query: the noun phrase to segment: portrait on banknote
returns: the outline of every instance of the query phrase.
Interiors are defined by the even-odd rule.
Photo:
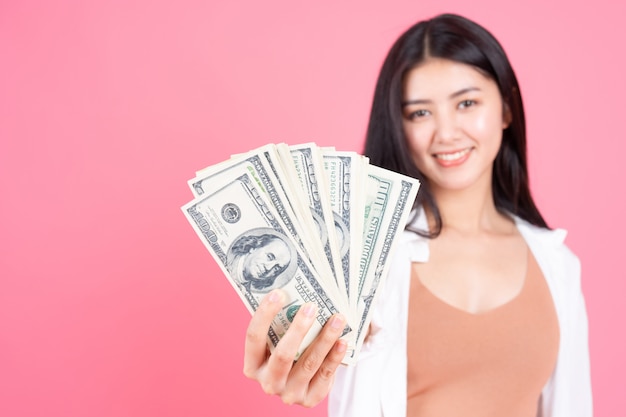
[[[227,252],[226,266],[235,282],[250,292],[264,294],[274,289],[283,287],[292,279],[297,269],[297,253],[295,247],[288,237],[270,228],[261,227],[248,230],[235,239]]]

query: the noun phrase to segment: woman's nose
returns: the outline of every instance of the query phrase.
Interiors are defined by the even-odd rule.
[[[459,130],[458,121],[454,112],[445,111],[439,113],[436,118],[435,133],[435,139],[439,142],[448,142],[453,141],[459,138]]]

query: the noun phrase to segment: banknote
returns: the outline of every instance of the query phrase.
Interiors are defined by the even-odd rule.
[[[323,165],[328,187],[328,198],[331,207],[341,262],[341,268],[343,272],[344,281],[339,283],[339,289],[350,297],[350,279],[352,272],[357,270],[358,266],[357,248],[361,246],[362,228],[364,216],[361,198],[363,194],[362,189],[364,181],[358,181],[365,172],[362,166],[362,157],[354,152],[339,152],[332,150],[322,150]]]
[[[383,279],[386,277],[390,259],[399,237],[405,226],[419,187],[419,181],[369,164],[367,168],[367,182],[365,198],[364,223],[359,265],[358,279],[351,288],[355,290],[353,301],[353,306],[360,321],[356,326],[356,340],[355,347],[343,361],[347,363],[353,363],[357,358],[371,320],[371,308],[374,303]]]
[[[335,224],[330,203],[326,197],[328,192],[322,158],[319,149],[312,143],[289,147],[299,186],[303,190],[306,201],[310,209],[311,218],[316,226],[317,235],[323,246],[325,257],[331,268],[334,279],[340,290],[343,286],[344,277],[339,254]]]
[[[231,155],[231,160],[239,160],[246,159],[250,157],[259,156],[264,160],[266,166],[272,173],[284,195],[288,197],[286,202],[291,208],[297,219],[301,222],[303,227],[311,227],[310,233],[314,231],[313,225],[309,224],[306,221],[310,214],[308,207],[299,203],[305,199],[304,192],[297,187],[294,187],[294,183],[290,180],[296,176],[295,171],[292,171],[293,167],[288,158],[283,159],[279,153],[279,149],[288,149],[285,155],[290,154],[288,145],[282,143],[280,144],[268,144],[245,153]],[[312,241],[308,243],[316,243]],[[210,167],[205,170],[210,170]]]
[[[321,276],[327,277],[332,273],[329,265],[321,261],[323,250],[319,242],[312,238],[310,230],[305,219],[297,215],[292,208],[292,199],[287,196],[292,192],[283,187],[285,180],[280,180],[274,174],[272,167],[268,165],[268,160],[264,153],[266,146],[202,170],[200,175],[188,181],[189,186],[195,196],[199,196],[213,189],[219,184],[245,172],[253,173],[258,180],[259,190],[270,197],[272,205],[279,214],[287,229],[302,250]]]
[[[267,165],[277,179],[283,193],[287,197],[287,201],[300,224],[305,235],[304,237],[311,252],[321,256],[325,252],[321,242],[314,238],[317,229],[311,217],[310,206],[301,203],[306,200],[305,191],[300,187],[293,180],[297,175],[294,167],[287,155],[290,155],[289,147],[285,144],[270,144],[253,151],[263,157]],[[327,274],[331,272],[327,269],[323,270],[319,270],[320,274]],[[283,150],[283,156],[282,158],[279,149]]]
[[[196,177],[187,182],[195,199],[181,209],[250,312],[254,312],[265,295],[274,288],[282,288],[290,301],[276,317],[268,334],[268,343],[272,349],[288,328],[295,314],[304,302],[315,302],[318,307],[317,321],[303,342],[297,355],[312,341],[331,315],[341,311],[348,321],[342,337],[349,344],[343,363],[350,365],[356,361],[371,320],[372,308],[387,273],[389,263],[413,205],[420,183],[416,180],[369,164],[368,158],[353,152],[341,152],[329,147],[321,148],[312,143],[290,146],[282,143],[266,145],[251,151],[231,156],[229,160],[196,171]]]
[[[181,209],[204,244],[213,256],[251,313],[256,310],[262,298],[273,289],[280,288],[287,294],[287,303],[275,318],[268,333],[268,341],[271,348],[275,346],[288,328],[299,308],[306,302],[314,302],[317,306],[317,318],[298,351],[298,355],[308,346],[331,316],[339,312],[340,303],[327,291],[295,240],[286,228],[264,192],[259,188],[260,178],[249,172],[245,172],[232,180],[217,182],[210,192],[205,192]],[[352,329],[347,324],[343,337]]]

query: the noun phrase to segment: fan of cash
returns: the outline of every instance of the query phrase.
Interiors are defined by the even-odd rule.
[[[281,288],[286,293],[287,303],[275,318],[268,332],[269,348],[273,349],[288,328],[298,310],[304,303],[311,302],[317,304],[317,319],[299,349],[298,357],[311,342],[332,315],[341,311],[348,321],[342,336],[347,342],[348,348],[343,363],[354,364],[362,345],[371,319],[371,307],[386,274],[391,256],[406,223],[419,187],[418,180],[368,164],[368,158],[352,152],[342,152],[308,143],[303,145],[270,144],[201,170],[188,182],[195,199],[182,207],[184,214],[204,244],[215,259],[250,312],[254,312],[265,295],[275,288]]]

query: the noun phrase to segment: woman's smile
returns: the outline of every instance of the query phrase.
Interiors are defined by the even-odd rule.
[[[456,151],[448,152],[442,152],[433,154],[438,164],[443,167],[448,167],[457,166],[463,163],[470,157],[470,153],[473,148],[469,147],[464,149]]]

